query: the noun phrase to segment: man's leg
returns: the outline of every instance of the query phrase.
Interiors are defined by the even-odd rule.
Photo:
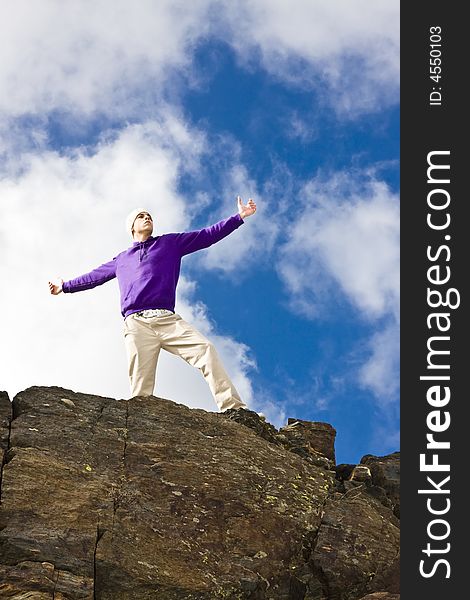
[[[231,408],[246,408],[237,391],[225,370],[217,352],[211,342],[178,315],[172,315],[168,317],[162,317],[159,329],[161,340],[161,348],[181,357],[187,362],[201,371],[211,391],[215,401],[221,411]]]
[[[157,363],[160,350],[160,343],[159,339],[151,325],[138,318],[133,315],[129,315],[125,320],[124,328],[126,352],[127,352],[129,373],[131,392],[131,397],[152,395],[154,389]]]

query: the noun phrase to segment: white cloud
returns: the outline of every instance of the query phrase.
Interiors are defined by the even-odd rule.
[[[311,316],[317,313],[326,302],[331,302],[331,294],[338,285],[349,300],[366,318],[375,319],[390,313],[398,315],[399,291],[399,208],[398,199],[383,182],[372,181],[364,187],[355,176],[343,174],[334,175],[326,183],[318,179],[306,185],[301,195],[304,208],[290,226],[287,243],[282,246],[279,270],[293,297],[295,303]]]
[[[143,0],[133,3],[123,0],[96,0],[92,2],[5,0],[0,8],[0,116],[8,117],[64,111],[77,115],[100,114],[123,118],[142,115],[149,119],[155,103],[178,90],[176,73],[183,73],[189,85],[197,81],[198,74],[190,69],[194,48],[206,39],[222,40],[232,45],[246,67],[259,59],[267,71],[288,82],[322,90],[328,87],[327,100],[343,112],[354,113],[363,110],[374,110],[379,103],[397,101],[399,59],[399,4],[393,0],[374,2],[367,0],[291,0],[253,0],[249,3],[226,0],[196,0],[185,2]]]
[[[334,306],[346,301],[376,330],[368,344],[368,357],[357,375],[359,384],[369,388],[383,405],[396,400],[398,388],[399,314],[399,205],[397,196],[391,192],[385,183],[370,178],[364,183],[355,174],[337,173],[328,180],[317,178],[305,186],[300,196],[303,208],[291,225],[287,241],[279,249],[279,272],[289,292],[292,308],[311,318],[334,318]]]
[[[396,400],[399,390],[399,379],[397,375],[399,368],[399,330],[396,322],[392,321],[382,330],[376,332],[369,341],[369,350],[370,354],[369,358],[360,370],[359,379],[362,385],[371,389],[379,400],[384,408]]]
[[[25,0],[7,0],[1,4],[0,33],[0,85],[1,89],[0,112],[12,115],[50,111],[60,109],[87,113],[98,112],[127,115],[131,110],[144,110],[150,98],[161,97],[161,85],[166,77],[166,68],[184,66],[187,61],[187,48],[193,40],[205,34],[207,27],[205,18],[207,2],[203,0],[186,3],[182,2],[142,0],[133,4],[125,0],[104,0],[64,3],[57,0],[44,0],[36,3]],[[140,88],[141,94],[135,95]]]
[[[244,61],[249,64],[260,58],[265,69],[282,79],[294,84],[316,89],[325,100],[334,105],[341,112],[353,115],[364,110],[374,110],[380,105],[397,102],[399,81],[399,4],[394,0],[371,2],[367,0],[293,0],[289,2],[282,0],[254,0],[250,3],[228,1],[224,3],[228,15],[227,20],[234,26],[228,28],[232,43]]]
[[[310,143],[316,138],[318,127],[314,126],[311,122],[308,122],[300,117],[297,111],[292,111],[285,120],[286,136],[292,139],[296,139],[305,144]]]
[[[49,295],[47,281],[60,274],[67,280],[87,271],[110,259],[131,243],[124,225],[126,214],[136,206],[144,206],[151,210],[156,220],[156,233],[187,229],[194,211],[177,192],[178,177],[183,169],[194,167],[199,160],[203,139],[197,131],[189,130],[170,113],[159,121],[130,126],[113,139],[101,143],[98,147],[61,155],[50,151],[22,156],[21,168],[5,172],[0,182],[2,201],[2,217],[0,221],[0,241],[2,256],[0,275],[7,291],[0,297],[0,310],[4,318],[2,356],[2,387],[12,395],[30,385],[57,385],[81,391],[114,397],[128,397],[127,368],[122,334],[123,326],[119,308],[119,294],[116,280],[82,293],[54,297]],[[198,304],[193,306],[195,286],[183,281],[177,309],[196,322],[215,342],[230,374],[248,403],[252,400],[250,376],[253,366],[246,345],[227,336],[218,335],[215,325],[210,323],[204,307]],[[162,355],[156,393],[190,405],[216,410],[216,406],[200,374],[182,361],[172,361]]]

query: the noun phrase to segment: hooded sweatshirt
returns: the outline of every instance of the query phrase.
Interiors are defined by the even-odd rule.
[[[244,222],[240,215],[236,214],[209,227],[199,230],[181,233],[170,233],[155,237],[151,236],[144,242],[134,242],[131,247],[120,253],[110,261],[83,275],[63,283],[63,293],[71,293],[93,288],[117,277],[121,295],[121,313],[124,318],[133,313],[147,309],[163,308],[175,312],[176,287],[178,282],[182,257],[201,249],[207,248],[230,234]]]

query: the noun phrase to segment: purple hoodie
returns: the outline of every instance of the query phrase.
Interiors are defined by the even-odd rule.
[[[237,214],[206,228],[190,232],[165,234],[157,237],[150,237],[144,242],[134,242],[131,247],[119,254],[113,259],[88,273],[63,283],[63,293],[71,293],[93,288],[117,277],[120,289],[121,301],[121,312],[124,318],[133,313],[146,309],[162,308],[174,311],[176,291],[180,270],[181,260],[183,256],[208,247],[227,236],[244,223],[243,219]]]

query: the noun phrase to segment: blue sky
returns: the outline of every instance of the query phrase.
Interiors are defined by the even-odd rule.
[[[30,385],[55,385],[117,398],[129,397],[117,286],[115,281],[89,292],[54,298],[47,295],[47,279],[61,276],[67,280],[106,262],[129,244],[123,224],[127,213],[136,206],[146,206],[156,218],[156,234],[200,228],[236,212],[236,195],[255,198],[260,210],[240,229],[218,245],[184,259],[177,310],[212,338],[244,399],[280,428],[288,417],[330,422],[337,430],[337,462],[358,462],[365,453],[384,454],[399,448],[399,204],[398,5],[394,2],[289,2],[245,2],[141,3],[98,1],[87,9],[79,2],[64,6],[49,0],[25,22],[24,11],[35,12],[25,1],[1,7],[10,17],[8,30],[1,33],[0,162],[2,279],[11,282],[11,292],[0,299],[2,314],[22,314],[22,319],[7,319],[6,333],[12,344],[1,360],[0,386],[12,395]],[[201,377],[181,361],[165,356],[160,359],[156,394],[195,407],[217,410]]]

